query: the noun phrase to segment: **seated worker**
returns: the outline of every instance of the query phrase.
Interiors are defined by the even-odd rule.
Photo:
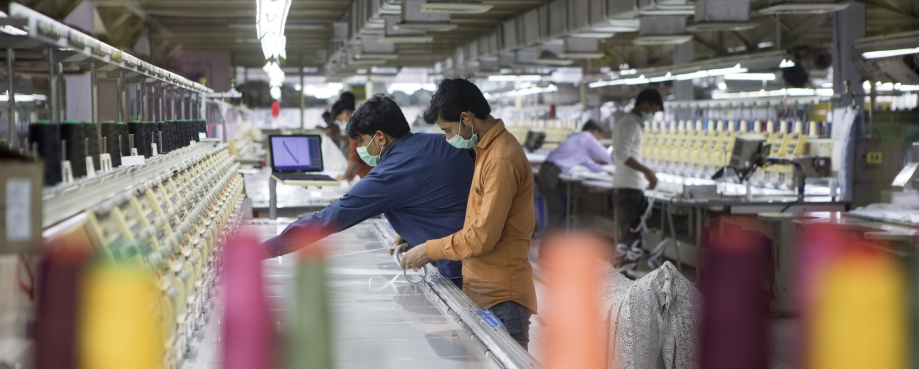
[[[375,168],[337,201],[320,211],[292,223],[278,236],[266,241],[265,246],[271,257],[290,253],[332,234],[349,228],[367,219],[383,214],[396,232],[410,244],[420,244],[429,239],[443,237],[461,229],[464,220],[468,189],[472,179],[474,164],[471,150],[456,150],[438,134],[413,134],[399,106],[391,99],[379,93],[362,104],[352,117],[347,127],[348,136],[360,141],[360,157]],[[434,263],[442,275],[461,287],[461,263],[448,261]]]
[[[357,140],[350,138],[348,140],[348,148],[345,155],[348,160],[348,165],[344,173],[335,178],[337,180],[352,181],[357,174],[362,178],[366,178],[372,167],[363,161],[357,151],[359,144]],[[342,122],[348,122],[353,113],[355,104],[353,98],[349,93],[343,93],[342,98],[333,104],[332,115],[336,117],[336,124],[342,125]]]
[[[430,124],[436,123],[444,132],[449,143],[459,149],[475,148],[475,171],[469,193],[464,225],[460,231],[442,238],[432,239],[406,253],[402,263],[402,268],[418,268],[429,262],[448,259],[463,261],[464,293],[481,308],[488,308],[498,317],[512,337],[526,349],[529,341],[529,318],[536,312],[537,304],[531,265],[527,259],[531,236],[535,227],[534,182],[531,167],[518,141],[506,130],[503,122],[490,116],[491,108],[479,88],[466,79],[444,79],[439,85],[424,113],[424,120]]]
[[[610,164],[610,159],[607,150],[599,141],[602,134],[602,127],[593,120],[588,120],[584,125],[581,132],[570,135],[566,140],[550,153],[540,168],[536,180],[540,191],[545,199],[548,220],[547,229],[552,230],[558,230],[564,228],[565,213],[564,200],[564,190],[560,184],[559,175],[567,172],[577,165],[582,165],[594,172],[603,172],[602,164]]]

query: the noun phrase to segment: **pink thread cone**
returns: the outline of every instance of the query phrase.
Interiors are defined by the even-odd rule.
[[[274,326],[264,289],[262,269],[262,260],[265,252],[261,245],[253,235],[242,233],[228,243],[225,254],[225,266],[223,276],[223,291],[224,312],[222,325],[223,329],[222,369],[274,369],[274,345],[276,341]]]

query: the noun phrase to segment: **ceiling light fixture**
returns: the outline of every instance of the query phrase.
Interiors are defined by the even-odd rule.
[[[653,83],[677,80],[689,80],[699,78],[722,76],[730,74],[738,74],[747,72],[748,68],[743,68],[738,62],[734,67],[708,70],[674,75],[670,72],[663,76],[648,78],[643,74],[636,78],[619,79],[608,81],[599,81],[588,84],[589,88],[595,88],[607,86],[624,85],[631,85]]]
[[[286,38],[284,33],[286,21],[291,3],[291,0],[257,0],[257,15],[256,22],[257,34],[262,46],[265,59],[270,60],[275,59],[286,58]]]
[[[279,100],[281,95],[281,91],[280,87],[283,86],[286,75],[280,67],[277,62],[273,61],[269,61],[262,69],[267,73],[269,78],[270,94],[275,100]]]
[[[308,85],[302,91],[304,95],[312,96],[321,99],[328,99],[338,95],[338,94],[343,87],[343,84],[339,83],[327,83],[325,86],[319,85],[320,86]]]
[[[728,74],[724,75],[724,80],[738,80],[761,81],[772,81],[776,79],[775,73],[735,73],[733,74]]]
[[[441,13],[464,14],[479,14],[484,13],[492,9],[494,5],[486,5],[474,2],[451,2],[446,1],[442,2],[427,2],[421,5],[420,12],[425,13]]]
[[[485,93],[484,95],[486,99],[492,99],[504,97],[512,97],[529,95],[542,93],[547,92],[554,92],[558,90],[557,86],[552,84],[546,87],[533,87],[497,93]]]
[[[693,33],[724,31],[739,31],[752,29],[758,27],[759,23],[745,22],[700,22],[695,24],[691,25],[686,28],[687,31]]]
[[[876,51],[866,52],[862,53],[862,57],[866,59],[871,59],[891,57],[898,56],[914,54],[919,53],[919,47],[911,48],[899,49]]]
[[[572,52],[568,53],[564,53],[560,55],[562,58],[569,59],[597,59],[601,58],[605,56],[605,54],[598,52]]]
[[[385,36],[378,39],[379,42],[396,43],[433,43],[433,37],[429,36]]]
[[[648,36],[643,36],[633,39],[633,44],[638,45],[671,45],[682,44],[691,41],[693,37],[692,35],[652,35]]]
[[[414,30],[419,31],[442,32],[450,31],[457,28],[459,25],[446,22],[404,22],[393,25],[393,28],[397,30]]]
[[[490,75],[487,80],[494,82],[515,82],[520,81],[537,82],[542,80],[542,76],[538,75]]]
[[[436,90],[436,85],[429,83],[424,84],[420,83],[392,83],[388,89],[388,93],[392,94],[396,91],[400,91],[410,95],[414,93],[419,90],[424,90],[432,92]]]
[[[847,3],[825,3],[803,2],[801,3],[788,3],[775,5],[760,9],[759,13],[766,15],[795,14],[822,14],[834,12],[846,9],[851,4]]]
[[[788,68],[796,66],[796,64],[791,60],[783,59],[780,64],[779,67],[782,68]]]
[[[567,59],[549,58],[541,58],[534,61],[534,63],[540,65],[563,66],[567,66],[573,64],[575,61]]]
[[[719,100],[727,99],[748,98],[776,97],[787,96],[810,96],[831,97],[834,93],[832,89],[828,88],[811,89],[807,88],[791,88],[789,89],[771,90],[769,91],[765,90],[746,92],[737,92],[731,93],[725,92],[713,91],[712,95],[712,99]]]
[[[615,36],[615,33],[607,32],[591,32],[587,32],[573,33],[568,35],[568,37],[575,38],[603,39],[607,39]]]

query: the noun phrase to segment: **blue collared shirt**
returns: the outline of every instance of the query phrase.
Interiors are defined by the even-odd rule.
[[[357,182],[351,190],[337,201],[318,212],[303,218],[291,224],[278,236],[266,241],[267,251],[273,256],[281,255],[303,247],[329,235],[349,228],[369,218],[383,214],[396,232],[414,247],[429,240],[442,238],[463,229],[469,190],[474,170],[474,153],[470,150],[456,149],[447,142],[442,134],[414,134],[410,133],[394,141],[389,147],[385,147],[378,165],[370,171],[369,175]],[[461,278],[462,269],[459,261],[442,260],[434,263],[442,275],[449,278]]]

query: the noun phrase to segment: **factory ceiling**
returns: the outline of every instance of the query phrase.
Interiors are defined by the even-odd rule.
[[[85,0],[92,4],[98,15],[95,29],[86,31],[115,46],[136,51],[137,44],[149,41],[149,59],[156,64],[167,65],[169,59],[184,50],[223,50],[231,52],[234,65],[260,68],[265,62],[255,30],[256,0]],[[799,47],[822,47],[832,42],[833,14],[782,15],[778,17],[759,12],[771,5],[770,0],[751,0],[750,5],[750,23],[756,26],[746,30],[695,32],[692,39],[695,60],[777,49],[791,49]],[[429,43],[399,43],[395,48],[398,59],[386,61],[386,66],[431,66],[455,55],[457,48],[495,32],[502,23],[549,3],[545,0],[486,0],[481,4],[493,6],[482,14],[451,14],[449,22],[457,27],[451,31],[426,33],[434,39]],[[352,0],[292,0],[286,30],[288,58],[283,63],[288,66],[322,67],[326,61],[317,56],[317,50],[327,50],[332,34],[333,23],[341,21],[351,6]],[[665,45],[637,45],[632,41],[639,36],[639,32],[625,32],[599,40],[598,52],[604,55],[589,62],[592,68],[628,66],[639,68],[672,64],[673,47]],[[919,0],[861,0],[867,7],[867,36],[873,36],[919,29]],[[22,3],[61,20],[84,0],[23,0]],[[581,58],[575,65],[587,66],[588,61]],[[694,21],[689,15],[687,26],[692,28]]]

